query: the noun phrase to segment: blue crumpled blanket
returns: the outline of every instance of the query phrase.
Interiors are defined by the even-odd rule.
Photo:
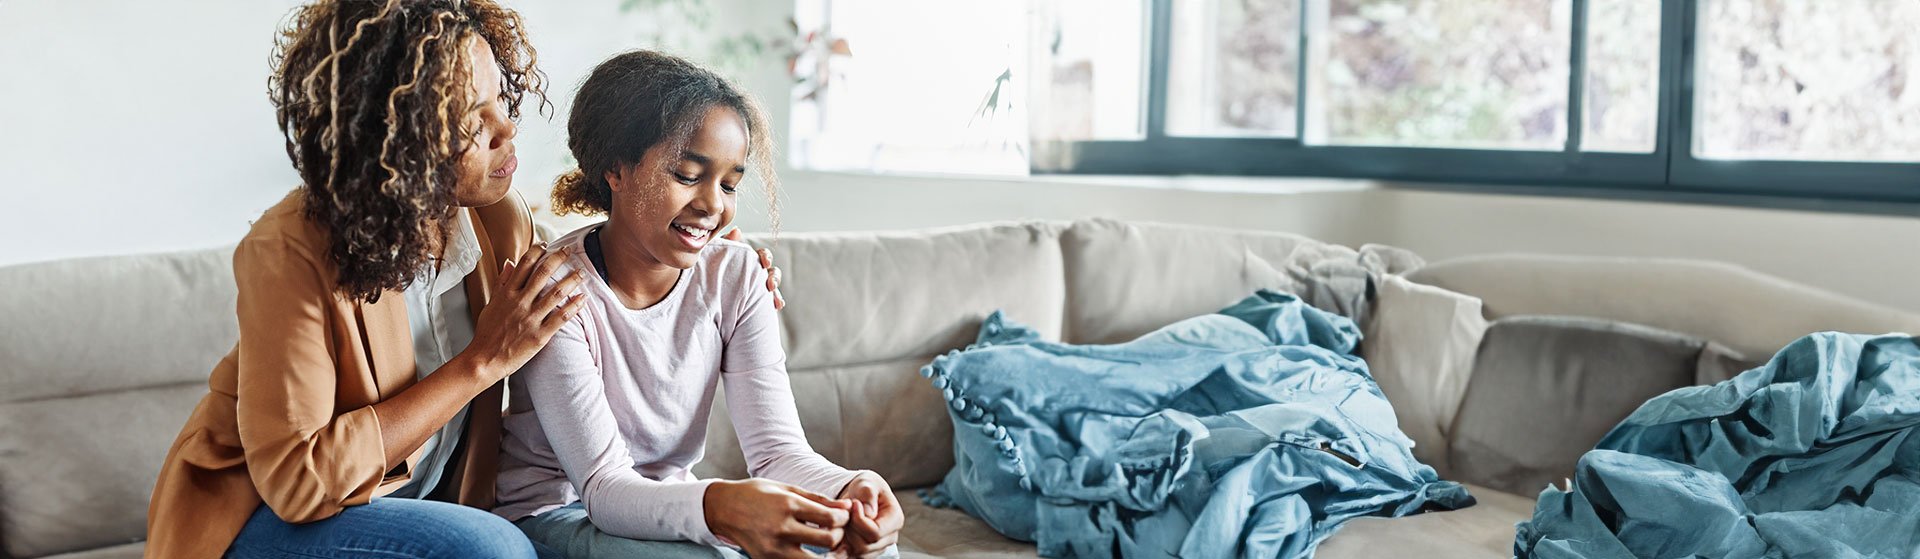
[[[1803,557],[1920,557],[1920,437],[1913,436],[1920,421],[1920,345],[1908,336],[1867,336],[1824,333],[1805,337],[1787,346],[1765,365],[1715,385],[1683,388],[1652,399],[1621,423],[1579,462],[1569,492],[1550,487],[1542,493],[1532,520],[1518,526],[1514,553],[1521,558],[1705,557],[1710,558]]]
[[[958,506],[1009,537],[1034,542],[1045,557],[1304,557],[1348,519],[1363,515],[1402,516],[1430,508],[1453,509],[1474,504],[1462,485],[1439,480],[1433,469],[1416,461],[1388,403],[1353,350],[1361,337],[1351,320],[1312,308],[1288,294],[1262,291],[1216,314],[1187,319],[1122,345],[1081,346],[1047,342],[996,312],[983,323],[976,345],[938,358],[921,372],[944,392],[955,427],[956,464],[941,485],[926,494],[929,504]]]

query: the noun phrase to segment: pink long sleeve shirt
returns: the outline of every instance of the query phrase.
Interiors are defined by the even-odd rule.
[[[752,475],[786,483],[832,498],[856,475],[815,453],[804,438],[788,379],[776,314],[757,255],[748,245],[715,238],[701,252],[697,265],[683,271],[667,298],[643,310],[627,309],[597,272],[583,250],[572,251],[556,278],[575,268],[584,274],[585,307],[520,371],[512,376],[495,513],[513,521],[583,500],[592,524],[611,535],[644,540],[684,540],[722,546],[704,522],[703,496],[711,480],[697,480],[689,469],[702,459],[709,415],[718,387],[724,381],[728,409]],[[552,243],[552,250],[576,249],[594,225]]]

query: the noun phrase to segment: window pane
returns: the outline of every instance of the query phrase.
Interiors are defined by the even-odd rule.
[[[1295,137],[1300,0],[1178,0],[1174,1],[1168,83],[1167,129],[1170,135]]]
[[[1036,81],[1034,91],[1036,107],[1035,138],[1050,140],[1079,140],[1138,139],[1143,137],[1145,50],[1147,13],[1145,0],[1047,0],[1034,3],[1038,12],[1038,64],[1047,77]]]
[[[1565,145],[1571,33],[1569,0],[1325,0],[1326,13],[1309,20],[1325,43],[1312,45],[1314,87],[1309,95],[1309,139],[1314,143],[1559,150]]]
[[[1900,161],[1920,161],[1920,32],[1920,3],[1912,0],[1703,0],[1700,5],[1694,155],[1707,158]]]
[[[1660,52],[1661,1],[1657,0],[1588,0],[1586,70],[1583,104],[1584,114],[1581,149],[1589,151],[1651,153],[1656,146]]]
[[[1023,0],[975,0],[967,2],[904,2],[896,0],[801,0],[795,9],[801,38],[792,67],[795,84],[791,109],[791,160],[796,167],[815,169],[1017,174],[1027,173],[1026,145],[1028,129],[1023,85],[1029,12]]]

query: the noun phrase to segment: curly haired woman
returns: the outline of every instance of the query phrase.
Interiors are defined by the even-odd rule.
[[[289,155],[303,183],[258,219],[233,253],[240,341],[212,371],[209,388],[169,451],[150,502],[147,555],[151,557],[533,557],[535,548],[516,527],[491,513],[504,379],[533,356],[581,306],[579,275],[552,284],[546,280],[562,260],[534,246],[528,209],[508,192],[517,163],[513,141],[521,101],[530,94],[543,100],[542,79],[518,15],[488,0],[323,0],[299,9],[279,43],[270,89]]]

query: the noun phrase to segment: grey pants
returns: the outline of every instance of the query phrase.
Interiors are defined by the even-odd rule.
[[[567,506],[514,522],[532,540],[557,550],[569,559],[620,559],[643,558],[680,559],[746,559],[745,555],[738,550],[711,546],[687,541],[655,541],[630,539],[612,535],[599,530],[589,520],[583,503],[576,502]]]
[[[588,518],[583,503],[577,502],[570,505],[516,521],[516,525],[533,541],[557,550],[569,559],[619,559],[642,558],[685,559],[746,559],[746,554],[731,548],[714,547],[687,541],[654,541],[629,539],[608,534],[597,529]],[[898,558],[898,550],[896,546],[887,550],[883,557]],[[820,555],[825,555],[823,550],[808,548]]]

